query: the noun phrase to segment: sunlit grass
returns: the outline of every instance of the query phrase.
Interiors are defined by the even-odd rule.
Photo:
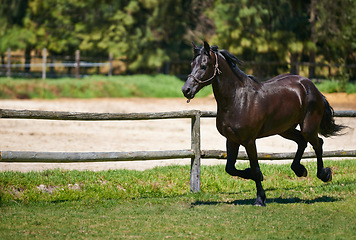
[[[144,171],[122,170],[95,171],[59,170],[48,170],[40,172],[30,172],[26,173],[16,172],[0,172],[0,184],[1,200],[3,204],[14,202],[22,203],[45,202],[78,201],[86,200],[95,201],[155,197],[169,197],[184,196],[190,193],[190,166],[170,166],[156,168]],[[327,196],[331,198],[355,193],[356,188],[355,181],[356,163],[352,160],[344,161],[328,161],[326,165],[331,166],[333,173],[333,181],[325,184],[316,177],[316,163],[307,163],[309,175],[305,178],[297,178],[288,165],[274,165],[262,164],[261,169],[264,175],[263,185],[267,192],[267,196],[270,200],[282,198],[299,201],[310,201],[310,199],[321,198]],[[238,196],[243,199],[248,198],[253,199],[255,195],[255,187],[252,181],[232,177],[225,173],[223,164],[214,166],[202,166],[201,175],[201,193],[234,195],[231,200],[233,200]],[[238,166],[239,170],[247,167],[247,163]]]
[[[167,238],[212,239],[353,239],[356,233],[356,160],[346,160],[342,161],[326,161],[325,165],[333,169],[333,182],[325,183],[316,178],[316,162],[305,163],[309,176],[305,178],[297,178],[288,165],[260,165],[265,177],[263,184],[267,195],[267,208],[251,206],[256,195],[254,182],[232,177],[224,172],[224,166],[203,166],[201,172],[201,192],[194,194],[189,191],[190,166],[179,166],[161,167],[144,171],[115,170],[94,172],[90,171],[73,171],[51,170],[40,172],[21,173],[17,172],[0,172],[1,205],[0,210],[0,239],[40,238],[101,239],[163,239]],[[236,166],[241,169],[247,167],[245,163]]]

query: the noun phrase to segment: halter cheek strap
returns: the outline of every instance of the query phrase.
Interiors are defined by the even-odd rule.
[[[217,53],[215,52],[213,52],[215,56],[215,60],[214,71],[213,76],[205,80],[201,80],[194,76],[195,75],[189,74],[188,77],[192,77],[194,80],[200,84],[203,84],[208,82],[215,78],[215,77],[217,74],[221,74],[223,72],[217,67],[219,67],[218,64],[218,60]]]

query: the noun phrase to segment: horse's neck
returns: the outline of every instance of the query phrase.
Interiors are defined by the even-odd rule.
[[[251,79],[242,71],[238,68],[236,68],[236,75],[226,62],[222,63],[224,64],[219,64],[219,67],[222,72],[221,74],[217,76],[217,77],[213,83],[213,88],[214,94],[220,110],[225,111],[229,107],[235,104],[238,99],[244,97],[243,95],[251,91],[255,91],[259,87],[258,84]]]

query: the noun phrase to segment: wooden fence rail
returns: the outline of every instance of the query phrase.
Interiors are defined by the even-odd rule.
[[[187,150],[178,150],[156,151],[146,151],[124,152],[40,152],[18,151],[4,151],[0,152],[0,161],[13,162],[31,162],[54,163],[52,162],[61,163],[89,162],[121,161],[151,160],[166,159],[190,158],[194,157],[194,152],[189,149]]]
[[[131,120],[145,120],[162,119],[185,118],[191,118],[191,149],[185,150],[149,151],[121,152],[39,152],[17,151],[0,151],[0,162],[89,162],[112,161],[125,161],[146,160],[191,158],[191,169],[190,184],[192,193],[200,191],[200,164],[201,158],[226,159],[226,152],[218,150],[201,150],[200,129],[200,117],[216,117],[216,112],[212,111],[206,111],[192,110],[169,112],[147,113],[94,113],[72,112],[49,111],[27,110],[20,110],[0,109],[0,118],[29,119],[63,120],[96,121]],[[295,154],[296,153],[258,153],[258,159],[265,160],[293,159]],[[345,151],[341,150],[339,151],[325,151],[323,157],[356,157],[356,150]],[[356,117],[356,111],[335,111],[335,117]],[[315,157],[314,152],[308,152],[303,154],[303,158],[308,158]],[[238,159],[248,159],[245,153],[240,152]]]
[[[20,151],[4,151],[0,152],[0,162],[30,162],[53,163],[65,163],[88,162],[122,161],[153,160],[168,159],[191,158],[195,156],[194,150],[190,149],[185,150],[176,150],[154,151],[115,152],[42,152]],[[293,159],[295,155],[295,152],[289,152],[285,153],[258,153],[258,160],[276,160]],[[227,155],[226,150],[201,150],[201,158],[210,159],[226,159]],[[337,150],[335,151],[326,151],[323,153],[323,157],[356,157],[356,150]],[[240,151],[238,155],[238,159],[243,160],[248,160],[248,155],[244,152]],[[305,152],[302,158],[312,158],[316,157],[315,152]]]

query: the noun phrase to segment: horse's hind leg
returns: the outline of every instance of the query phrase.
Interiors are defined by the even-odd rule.
[[[325,168],[324,169],[322,157],[323,151],[322,147],[323,143],[323,141],[321,138],[320,139],[316,133],[314,136],[310,137],[310,140],[308,140],[311,144],[312,145],[317,157],[317,177],[322,180],[322,181],[327,182],[332,180],[332,172],[330,168],[329,167]]]
[[[301,159],[306,147],[307,147],[307,142],[304,138],[300,131],[296,129],[291,129],[279,135],[287,139],[292,140],[298,144],[298,148],[296,154],[292,163],[291,168],[295,173],[298,177],[306,177],[307,175],[307,169],[300,163]]]
[[[332,173],[330,167],[324,168],[322,159],[323,149],[322,150],[323,141],[322,139],[318,137],[318,128],[310,128],[310,124],[304,124],[304,128],[302,129],[302,133],[305,139],[312,145],[314,150],[317,157],[317,177],[322,180],[322,181],[327,182],[332,180]],[[307,131],[311,129],[314,129],[311,131]]]

